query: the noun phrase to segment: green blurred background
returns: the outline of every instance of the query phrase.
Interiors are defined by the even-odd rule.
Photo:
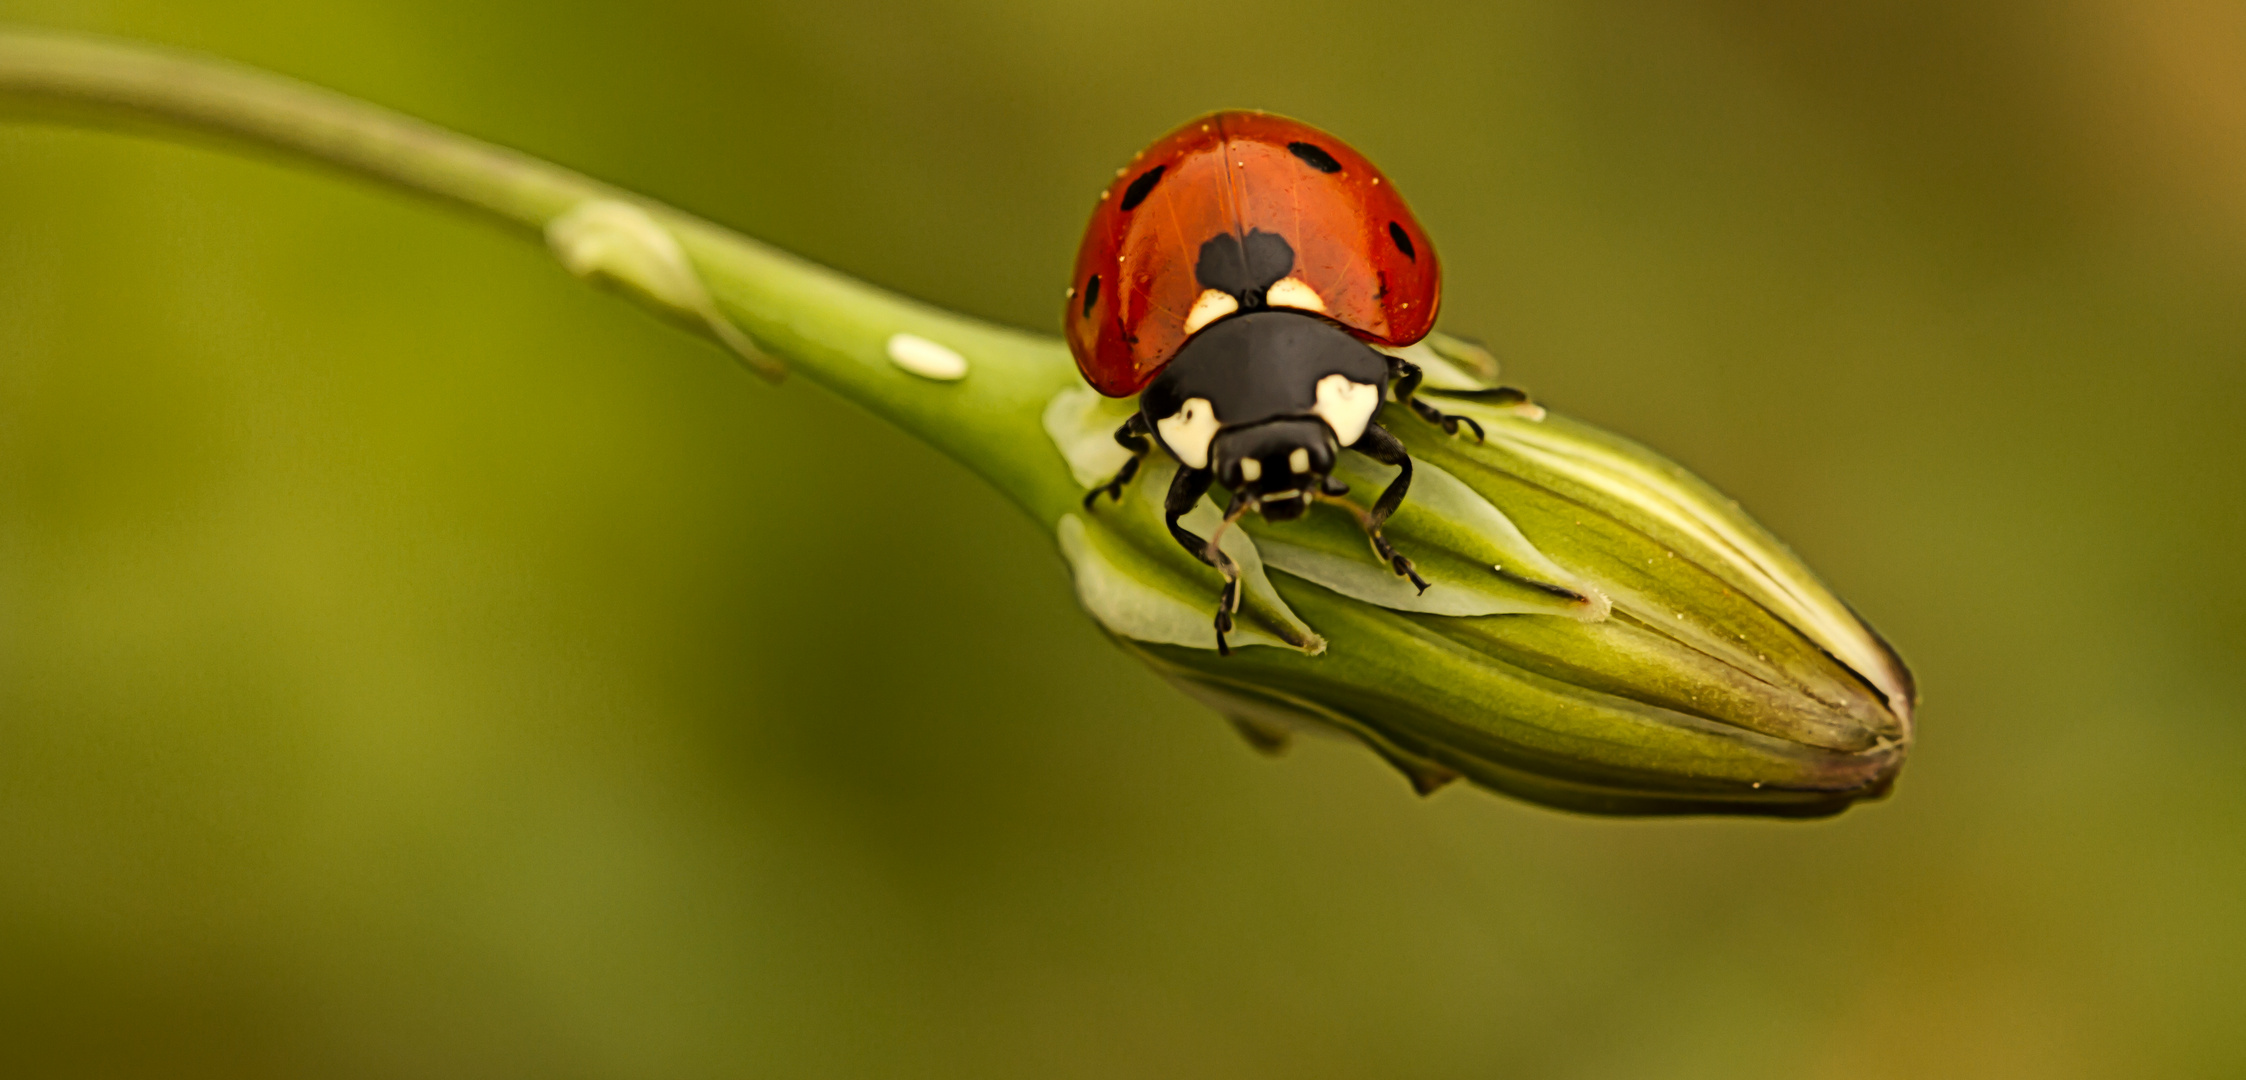
[[[2246,661],[2246,9],[2232,1],[1754,2],[879,3],[3,2],[0,17],[196,47],[319,82],[587,170],[900,290],[1008,323],[1050,328],[1092,193],[1138,145],[1197,111],[1247,105],[1299,115],[1352,140],[1404,186],[1447,259],[1446,328],[1487,339],[1542,400],[1662,447],[1742,499],[1901,647],[1926,686],[1920,745],[1893,798],[1826,822],[1601,822],[1456,788],[1424,802],[1364,751],[1317,743],[1271,762],[1100,638],[1042,532],[957,467],[798,380],[774,390],[479,221],[356,181],[201,149],[56,128],[0,127],[0,1073],[25,1076],[648,1077],[2209,1077],[2246,1075]]]

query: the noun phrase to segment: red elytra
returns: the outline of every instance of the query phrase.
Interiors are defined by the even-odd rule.
[[[1316,292],[1327,318],[1374,345],[1405,346],[1423,338],[1434,325],[1441,279],[1433,245],[1392,184],[1367,159],[1333,136],[1299,121],[1258,112],[1226,110],[1189,122],[1142,151],[1101,196],[1082,241],[1064,320],[1070,348],[1085,379],[1105,396],[1124,397],[1143,389],[1188,340],[1187,319],[1202,291],[1194,272],[1202,243],[1225,232],[1243,238],[1256,229],[1281,235],[1295,251],[1295,275]]]

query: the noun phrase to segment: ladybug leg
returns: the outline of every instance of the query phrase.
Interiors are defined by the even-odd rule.
[[[1233,616],[1238,610],[1242,595],[1241,572],[1237,564],[1219,546],[1225,532],[1242,516],[1257,505],[1256,500],[1242,492],[1235,492],[1219,526],[1207,542],[1203,558],[1217,568],[1226,580],[1220,594],[1215,621],[1220,655],[1229,655],[1230,650],[1224,636],[1233,629]]]
[[[1207,541],[1182,527],[1179,522],[1183,515],[1190,512],[1214,482],[1214,472],[1207,469],[1191,469],[1180,466],[1174,477],[1164,505],[1166,525],[1176,541],[1188,551],[1205,562],[1209,562],[1206,552]]]
[[[1413,475],[1413,465],[1407,450],[1395,436],[1377,423],[1370,423],[1360,438],[1351,448],[1379,462],[1399,467],[1400,472],[1375,501],[1367,526],[1376,530],[1381,527],[1402,503],[1408,492]]]
[[[1377,499],[1370,513],[1360,517],[1360,523],[1367,533],[1377,557],[1389,564],[1397,575],[1405,577],[1423,594],[1429,584],[1417,571],[1411,560],[1397,552],[1382,533],[1382,527],[1403,501],[1408,491],[1413,473],[1412,461],[1404,446],[1390,432],[1373,422],[1351,448],[1381,463],[1398,466],[1401,471]]]
[[[1477,443],[1484,440],[1484,433],[1479,424],[1470,418],[1443,413],[1415,395],[1424,375],[1419,366],[1395,357],[1388,357],[1396,399],[1409,407],[1424,420],[1440,427],[1447,434],[1456,436],[1462,424],[1470,429]]]
[[[1206,469],[1190,469],[1181,467],[1176,474],[1165,500],[1165,522],[1172,536],[1183,548],[1224,575],[1226,583],[1221,593],[1214,623],[1220,655],[1229,655],[1230,651],[1225,635],[1233,629],[1233,615],[1239,603],[1239,567],[1216,546],[1224,530],[1252,505],[1236,494],[1227,510],[1224,523],[1214,537],[1205,539],[1184,528],[1179,518],[1192,511],[1213,484],[1214,471]]]
[[[1083,504],[1087,511],[1094,509],[1096,501],[1103,494],[1120,501],[1123,488],[1134,478],[1151,446],[1147,438],[1149,429],[1143,413],[1134,413],[1114,434],[1115,440],[1132,454],[1113,479],[1106,484],[1093,487],[1084,497]]]
[[[1467,399],[1499,407],[1516,406],[1528,403],[1530,398],[1525,391],[1515,387],[1503,386],[1483,389],[1469,390],[1442,390],[1442,394],[1447,397]]]

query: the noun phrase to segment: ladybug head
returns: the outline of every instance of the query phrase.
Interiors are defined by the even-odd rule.
[[[1252,501],[1267,520],[1284,521],[1300,517],[1317,494],[1338,494],[1339,483],[1329,477],[1339,450],[1332,428],[1320,418],[1282,418],[1223,431],[1211,445],[1212,465],[1221,484]]]

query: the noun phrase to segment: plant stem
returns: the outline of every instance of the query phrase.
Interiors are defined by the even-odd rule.
[[[725,317],[804,376],[924,439],[981,474],[1048,528],[1077,496],[1076,485],[1038,424],[1044,403],[1076,377],[1059,340],[989,324],[901,297],[754,241],[730,230],[547,162],[314,86],[227,62],[134,44],[20,28],[0,29],[0,106],[19,116],[92,120],[177,134],[202,133],[285,152],[452,202],[536,237],[555,219],[590,200],[614,200],[640,207],[675,236]],[[909,373],[888,359],[888,342],[897,333],[912,333],[950,347],[969,359],[969,374],[958,382],[938,382]]]

